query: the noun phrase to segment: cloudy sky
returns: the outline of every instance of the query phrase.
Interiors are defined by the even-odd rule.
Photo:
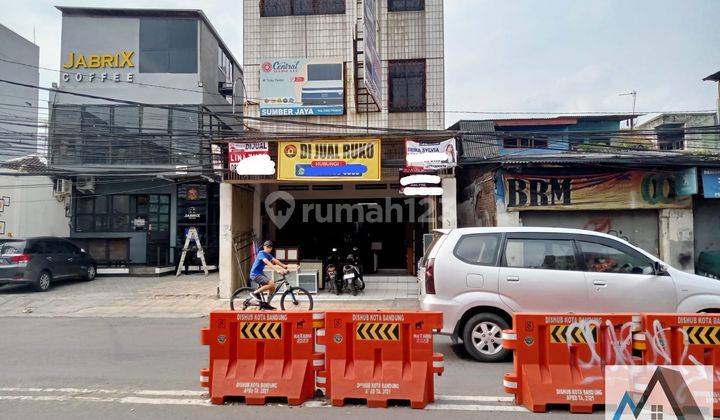
[[[638,92],[637,109],[642,111],[703,110],[714,109],[718,89],[711,83],[702,81],[703,77],[720,70],[720,0],[445,0],[446,120],[448,125],[461,118],[487,118],[482,114],[461,114],[453,111],[614,112],[630,112],[633,99],[618,94],[634,90]],[[105,0],[8,0],[0,17],[0,23],[40,45],[40,66],[56,69],[60,66],[60,13],[53,5],[92,6],[107,7],[109,3],[126,7],[179,8],[202,8],[238,59],[242,60],[242,0],[166,0],[109,2]],[[41,71],[41,84],[47,86],[58,79],[58,72]]]

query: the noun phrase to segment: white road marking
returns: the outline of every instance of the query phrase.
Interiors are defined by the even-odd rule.
[[[133,393],[139,395],[145,395],[168,396],[190,396],[195,397],[207,395],[207,391],[202,391],[180,390],[141,390]]]
[[[0,400],[67,402],[71,401],[131,404],[172,405],[212,406],[208,399],[206,391],[192,390],[135,390],[76,388],[30,387],[25,388],[15,387],[0,387],[0,392],[21,394],[0,395]],[[496,396],[441,395],[437,395],[435,403],[426,405],[426,409],[433,410],[500,412],[529,412],[525,407],[512,405],[494,405],[453,403],[451,402],[498,403],[512,403],[512,397]],[[322,400],[310,400],[302,405],[308,408],[332,408],[331,402]],[[30,395],[37,394],[64,394],[62,395]],[[189,398],[160,398],[162,397],[191,397]]]
[[[102,389],[78,388],[32,388],[4,387],[0,387],[0,392],[22,392],[45,393],[58,393],[81,394],[131,394],[145,396],[160,396],[197,397],[206,395],[207,391],[193,390],[140,390]]]
[[[434,404],[428,404],[424,409],[431,410],[444,410],[467,411],[488,411],[511,412],[522,412],[529,413],[531,412],[524,407],[520,406],[512,406],[508,405],[504,406],[480,405],[474,404],[470,405],[466,404]]]
[[[71,401],[96,402],[131,404],[171,405],[186,405],[207,406],[211,405],[209,401],[204,399],[182,399],[160,398],[124,397],[117,398],[115,397],[93,397],[77,395],[0,395],[0,401],[5,400],[36,401],[68,402]]]
[[[441,401],[463,401],[486,402],[513,402],[515,397],[497,396],[478,396],[456,395],[436,395],[435,399],[436,402]]]
[[[161,398],[152,398],[130,397],[126,397],[119,399],[119,403],[143,404],[164,405],[195,405],[208,406],[212,404],[208,401],[210,400],[202,399],[183,399]]]

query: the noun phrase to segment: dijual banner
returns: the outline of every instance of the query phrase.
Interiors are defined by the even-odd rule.
[[[279,142],[278,153],[278,180],[310,180],[314,181],[339,180],[378,181],[381,177],[381,145],[379,139],[366,139],[362,140],[347,140],[285,141]]]
[[[509,210],[577,210],[687,208],[691,206],[691,197],[678,195],[678,175],[674,173],[663,173],[639,171],[624,171],[626,172],[583,175],[555,176],[504,173],[503,178],[505,201]]]

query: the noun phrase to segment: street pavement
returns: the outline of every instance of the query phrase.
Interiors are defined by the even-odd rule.
[[[70,281],[55,283],[49,292],[41,293],[33,292],[29,287],[17,285],[0,286],[0,316],[47,317],[126,317],[149,318],[197,318],[205,316],[213,309],[228,308],[228,299],[217,299],[218,273],[211,273],[208,277],[198,274],[156,277],[99,277],[91,282]],[[412,277],[405,276],[395,277],[367,276],[367,289],[358,296],[345,295],[337,296],[323,292],[315,296],[315,309],[362,308],[385,309],[418,309],[417,281]],[[276,307],[280,304],[276,296]]]
[[[198,370],[207,366],[207,348],[199,344],[199,330],[206,325],[207,319],[177,318],[88,318],[4,317],[0,319],[2,335],[0,342],[0,419],[57,419],[102,418],[106,420],[133,418],[142,419],[168,419],[285,418],[290,415],[301,419],[322,418],[371,417],[401,419],[451,417],[456,418],[488,418],[507,419],[534,416],[521,407],[516,407],[502,390],[502,374],[512,370],[512,363],[485,364],[471,361],[460,345],[453,345],[447,337],[436,336],[435,350],[445,354],[445,374],[435,379],[437,401],[423,410],[415,410],[402,406],[385,409],[370,409],[360,405],[351,405],[340,408],[329,407],[323,400],[313,400],[298,408],[276,403],[254,408],[238,402],[214,407],[207,402],[205,390],[198,384]],[[575,417],[563,409],[538,416],[569,419]],[[603,413],[597,413],[589,417],[600,418]]]

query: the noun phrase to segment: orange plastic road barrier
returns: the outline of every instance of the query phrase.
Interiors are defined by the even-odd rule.
[[[604,365],[631,364],[637,363],[632,354],[633,314],[532,314],[518,313],[513,316],[514,330],[503,330],[503,347],[514,350],[514,372],[504,375],[504,391],[515,395],[516,402],[535,412],[546,412],[548,404],[569,406],[571,412],[588,413],[593,412],[593,406],[604,404]]]
[[[434,373],[443,374],[443,354],[433,353],[433,331],[442,328],[442,313],[438,312],[344,311],[327,311],[324,331],[318,333],[318,343],[325,346],[326,356],[326,370],[318,373],[318,388],[324,387],[334,406],[343,406],[346,399],[357,399],[366,400],[369,407],[386,407],[389,401],[410,401],[411,408],[423,408],[430,402],[434,401]]]
[[[298,405],[313,397],[315,389],[315,372],[325,369],[323,353],[315,352],[315,328],[322,328],[324,314],[320,312],[298,312],[266,311],[242,312],[219,310],[210,313],[209,327],[201,330],[201,344],[209,346],[209,368],[201,370],[201,385],[209,388],[210,399],[213,404],[223,404],[225,397],[244,397],[247,404],[264,404],[268,397],[285,397],[290,405]]]
[[[641,317],[642,331],[634,334],[633,347],[641,352],[643,364],[652,365],[691,365],[695,364],[713,366],[713,383],[714,395],[713,416],[720,416],[720,383],[718,379],[720,375],[720,314],[665,314],[643,313]]]

